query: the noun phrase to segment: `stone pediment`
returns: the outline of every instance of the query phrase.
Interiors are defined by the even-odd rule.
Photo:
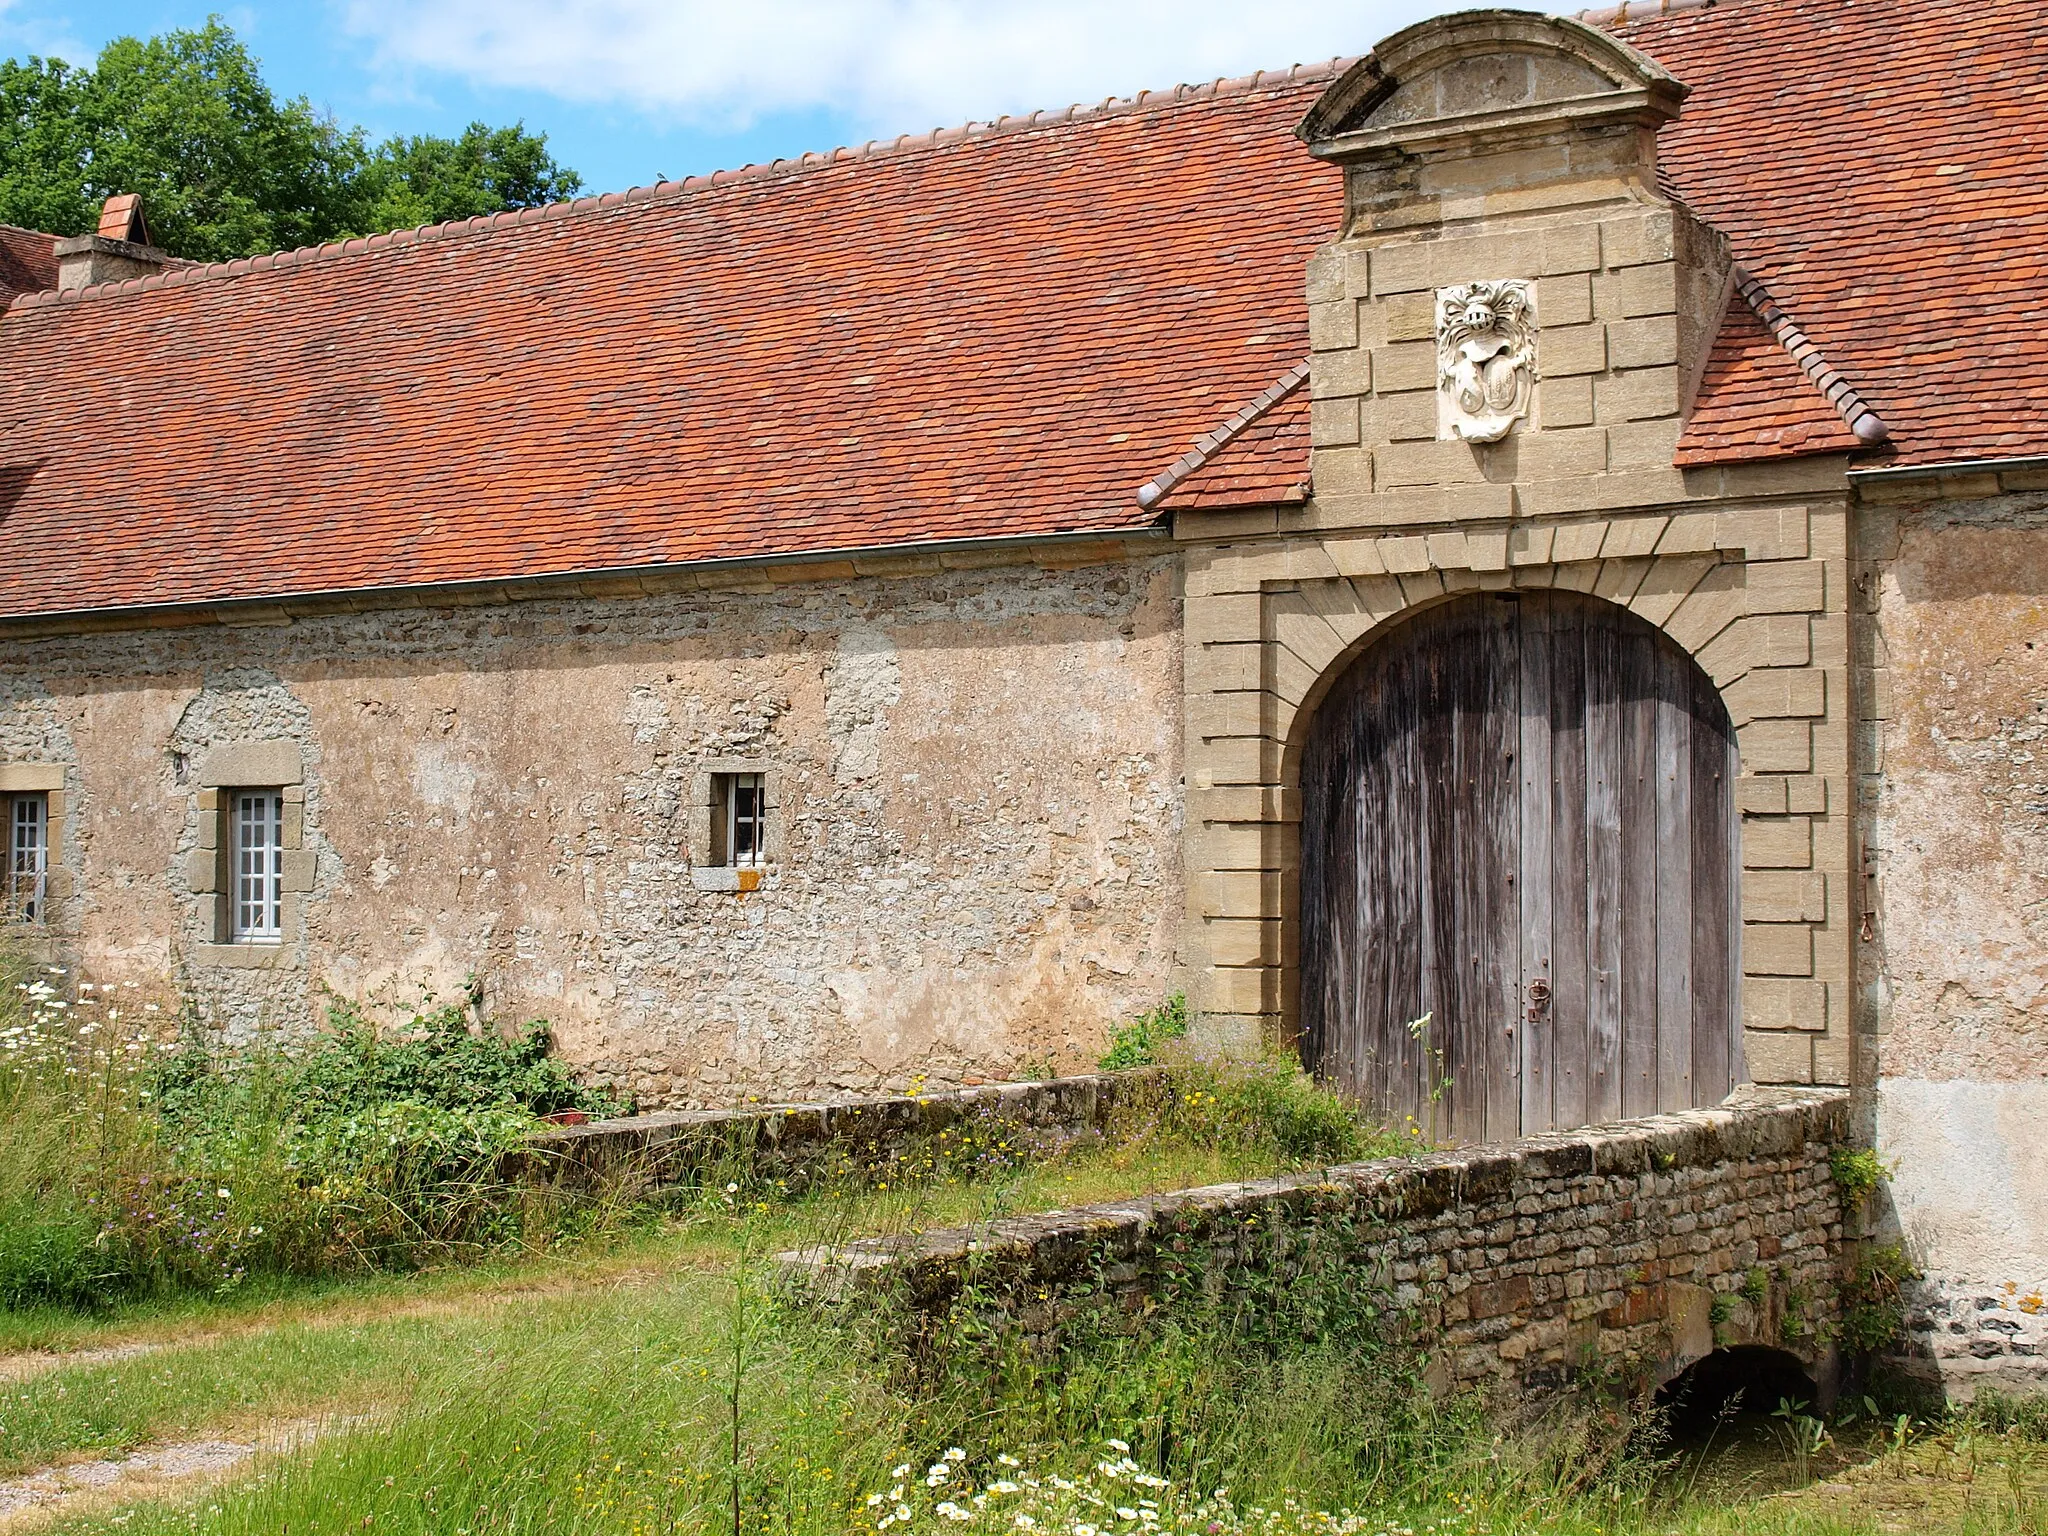
[[[1687,88],[1649,58],[1604,32],[1575,20],[1522,11],[1493,9],[1463,12],[1425,22],[1398,33],[1360,60],[1323,94],[1296,131],[1318,157],[1342,161],[1392,149],[1412,150],[1464,139],[1526,137],[1570,126],[1627,121],[1658,123],[1675,116]]]

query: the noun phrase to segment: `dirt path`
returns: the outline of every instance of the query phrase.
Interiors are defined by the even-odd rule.
[[[265,1426],[251,1433],[164,1443],[144,1447],[124,1457],[72,1461],[0,1482],[0,1532],[21,1532],[95,1508],[152,1497],[166,1497],[226,1476],[261,1454],[284,1455],[300,1450],[324,1434],[367,1421],[361,1415],[344,1419],[297,1419]]]
[[[26,1381],[55,1370],[76,1366],[110,1363],[153,1353],[164,1345],[151,1342],[133,1342],[71,1351],[32,1350],[0,1355],[0,1384]]]
[[[23,1383],[59,1370],[99,1365],[269,1333],[290,1325],[353,1326],[387,1320],[454,1316],[496,1303],[539,1299],[585,1291],[639,1289],[679,1270],[711,1268],[709,1261],[683,1255],[663,1265],[635,1263],[615,1268],[519,1278],[404,1301],[375,1298],[340,1297],[329,1303],[287,1303],[229,1321],[209,1323],[182,1332],[166,1325],[117,1342],[69,1350],[37,1349],[0,1353],[0,1384]]]

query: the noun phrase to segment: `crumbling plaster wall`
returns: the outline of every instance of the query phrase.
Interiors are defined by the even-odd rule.
[[[2019,473],[1865,488],[1858,597],[1873,619],[1864,628],[1864,867],[1874,896],[1859,967],[1865,995],[1876,1140],[1891,1167],[1890,1198],[1901,1237],[1925,1274],[1912,1319],[1915,1361],[1964,1396],[1982,1386],[2048,1385],[2048,1160],[2041,1147],[2048,1130],[2048,475]]]
[[[1178,575],[1172,557],[1131,557],[1085,566],[1018,566],[775,584],[762,574],[724,590],[307,617],[280,625],[198,627],[21,640],[0,671],[52,718],[27,756],[58,755],[76,778],[81,902],[67,936],[87,972],[118,980],[175,972],[219,1026],[305,1028],[323,986],[390,1011],[459,994],[473,974],[495,1019],[551,1018],[569,1058],[629,1085],[650,1105],[834,1094],[1091,1063],[1112,1026],[1170,991],[1181,913]],[[248,736],[299,741],[305,764],[304,844],[317,860],[301,928],[266,969],[204,965],[202,903],[182,874],[200,821],[193,763],[212,747]],[[705,765],[759,764],[776,776],[779,855],[756,893],[700,889],[690,810]]]

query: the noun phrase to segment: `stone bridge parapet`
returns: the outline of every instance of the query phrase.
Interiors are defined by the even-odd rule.
[[[1718,1348],[1762,1346],[1796,1355],[1827,1396],[1836,1370],[1832,1337],[1843,1258],[1844,1208],[1829,1156],[1849,1139],[1848,1094],[1836,1089],[1749,1089],[1720,1106],[1591,1128],[997,1221],[978,1227],[881,1238],[781,1257],[790,1265],[861,1284],[900,1280],[918,1310],[935,1318],[962,1304],[1002,1311],[1025,1333],[1049,1336],[1089,1309],[1146,1310],[1194,1274],[1201,1293],[1266,1284],[1300,1270],[1315,1245],[1339,1244],[1341,1265],[1371,1269],[1429,1357],[1431,1380],[1441,1388],[1541,1387],[1580,1373],[1617,1381],[1635,1393],[1654,1389]]]

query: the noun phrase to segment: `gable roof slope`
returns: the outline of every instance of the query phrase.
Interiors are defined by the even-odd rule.
[[[8,225],[0,225],[0,307],[4,307],[20,294],[55,288],[58,280],[58,264],[53,250],[58,236]]]
[[[79,298],[22,298],[0,322],[0,519],[0,613],[20,615],[637,567],[702,559],[1147,526],[1133,489],[1305,355],[1304,263],[1341,217],[1341,176],[1302,154],[1288,132],[1331,73],[1325,68],[1233,82],[881,152],[833,157],[396,240],[150,278]],[[117,360],[106,369],[65,366],[83,354]]]
[[[2048,329],[2030,319],[2048,288],[2048,157],[2040,125],[2048,119],[2048,7],[2035,0],[1725,0],[1617,26],[1616,30],[1693,88],[1680,117],[1659,133],[1660,168],[1673,193],[1730,239],[1736,257],[1886,424],[1900,466],[2048,454],[2048,393],[2020,382],[2048,376]]]
[[[88,295],[22,294],[0,320],[0,617],[628,569],[688,561],[1143,527],[1168,508],[1135,497],[1306,356],[1305,260],[1341,223],[1341,175],[1303,152],[1290,131],[1337,69],[1322,67],[1191,88],[320,250],[176,272]],[[2048,454],[2048,402],[2023,382],[2048,372],[2048,332],[2029,320],[2048,275],[2048,188],[2034,126],[2048,115],[2048,9],[2031,0],[1712,0],[1631,6],[1614,28],[1693,88],[1659,145],[1670,189],[1729,237],[1736,255],[1831,369],[1891,430],[1890,463]],[[1739,315],[1707,375],[1688,449],[1710,458],[1844,449],[1799,369],[1781,367]],[[1238,495],[1297,494],[1306,453],[1302,390],[1215,447],[1171,505],[1223,504]]]

